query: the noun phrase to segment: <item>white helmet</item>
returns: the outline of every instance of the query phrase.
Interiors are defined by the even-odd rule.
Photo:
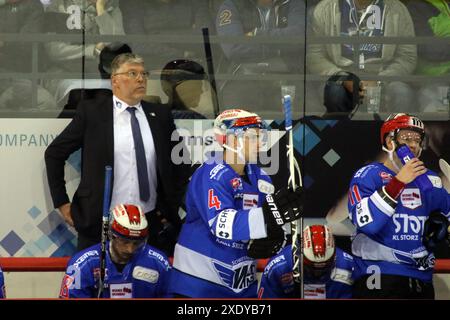
[[[334,238],[329,228],[324,225],[312,225],[306,227],[303,232],[303,243],[304,263],[305,273],[317,278],[331,271],[334,265],[336,252]]]
[[[111,218],[110,229],[113,234],[120,237],[136,240],[142,240],[146,238],[148,234],[148,225],[147,220],[144,214],[139,206],[128,204],[119,204],[114,207],[111,212]]]
[[[229,109],[222,112],[214,121],[214,128],[215,138],[218,143],[225,148],[237,153],[241,158],[243,145],[241,139],[245,133],[246,130],[250,128],[258,128],[267,130],[267,127],[260,117],[256,114],[240,109]],[[227,136],[232,134],[238,137],[240,142],[237,150],[228,145]]]

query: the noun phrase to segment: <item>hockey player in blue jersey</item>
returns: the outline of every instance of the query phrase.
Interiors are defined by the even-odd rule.
[[[388,156],[384,163],[374,162],[358,170],[354,175],[350,185],[348,204],[350,218],[356,227],[356,233],[352,242],[352,252],[355,260],[354,283],[354,298],[434,298],[434,290],[432,280],[435,259],[428,242],[430,238],[428,234],[422,238],[425,224],[434,224],[434,220],[428,220],[430,213],[435,212],[448,218],[450,209],[450,198],[437,174],[427,169],[419,159],[425,134],[423,122],[416,117],[405,114],[392,114],[384,123],[381,129],[381,138],[382,148]],[[415,156],[403,165],[396,153],[399,147],[406,144]],[[420,186],[416,179],[423,173],[432,185],[429,189]],[[445,226],[436,225],[446,234]]]
[[[5,288],[3,272],[1,268],[0,269],[0,299],[2,299],[6,298],[6,292]]]
[[[257,297],[256,258],[267,258],[274,255],[284,246],[287,236],[282,227],[285,223],[299,218],[302,208],[302,194],[300,189],[295,192],[285,189],[276,192],[267,174],[255,164],[256,157],[266,134],[264,123],[258,115],[239,109],[232,109],[222,112],[216,119],[214,125],[216,139],[225,152],[212,155],[192,176],[186,196],[187,215],[175,249],[173,268],[169,291],[177,297],[217,298],[222,297],[234,298]],[[265,239],[262,241],[250,241],[253,239]]]
[[[352,282],[353,260],[352,256],[335,247],[334,238],[329,228],[323,225],[312,225],[305,228],[303,232],[304,290],[304,299],[348,298],[352,298]],[[300,298],[298,285],[294,282],[293,275],[293,269],[292,246],[288,245],[277,255],[271,258],[267,264],[262,275],[258,298]]]
[[[102,298],[145,298],[166,297],[168,280],[171,268],[166,255],[146,244],[148,232],[147,220],[139,207],[134,205],[126,204],[116,206],[111,212],[110,222],[109,241],[107,241],[106,254],[105,288],[102,294]],[[100,259],[101,245],[97,244],[76,254],[69,262],[62,284],[60,292],[60,298],[93,298],[97,297],[100,268]]]

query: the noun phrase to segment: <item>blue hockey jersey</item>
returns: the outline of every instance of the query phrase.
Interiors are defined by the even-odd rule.
[[[1,267],[0,270],[0,299],[2,299],[6,298],[6,292],[5,288],[4,279],[3,273]]]
[[[167,289],[171,268],[167,258],[164,254],[147,245],[138,250],[120,274],[110,257],[109,250],[109,242],[107,242],[106,266],[105,279],[105,288],[101,298],[144,298],[167,297]],[[100,259],[101,245],[97,244],[78,253],[69,261],[66,273],[63,279],[60,292],[60,298],[96,298],[98,290],[98,281],[100,273]]]
[[[212,297],[227,297],[232,298],[257,297],[256,260],[247,256],[247,244],[250,239],[263,238],[267,236],[263,214],[261,206],[265,200],[265,193],[274,193],[274,188],[269,177],[257,166],[252,164],[246,164],[248,182],[235,172],[227,163],[223,162],[220,154],[208,159],[192,176],[186,196],[186,202],[187,214],[174,252],[173,272],[169,288],[169,292],[186,296],[207,298]]]
[[[330,299],[347,298],[352,298],[352,286],[353,282],[352,275],[354,264],[353,257],[336,247],[336,263],[330,274],[325,275],[319,279],[311,279],[307,277],[304,278],[304,299],[322,299],[326,298]],[[261,278],[261,283],[258,296],[260,298],[300,298],[299,292],[295,292],[295,287],[292,270],[293,269],[292,246],[288,245],[277,255],[270,259],[265,268]]]
[[[396,174],[381,163],[372,163],[362,168],[355,173],[350,184],[348,203],[350,218],[356,227],[356,233],[352,242],[352,251],[355,262],[354,279],[377,272],[385,274],[405,276],[419,279],[426,282],[431,282],[435,259],[433,253],[428,252],[422,243],[422,235],[425,221],[430,213],[435,210],[439,210],[448,217],[450,213],[450,196],[442,186],[441,179],[433,172],[428,170],[426,174],[434,186],[431,190],[424,192],[413,182],[407,184],[397,199],[397,204],[394,209],[377,191],[387,184]]]

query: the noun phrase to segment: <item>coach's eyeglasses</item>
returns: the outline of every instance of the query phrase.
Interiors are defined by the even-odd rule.
[[[130,71],[118,73],[113,74],[114,76],[117,75],[125,75],[132,79],[136,79],[140,76],[141,76],[145,79],[148,79],[150,75],[151,74],[147,71],[140,72],[132,70]]]

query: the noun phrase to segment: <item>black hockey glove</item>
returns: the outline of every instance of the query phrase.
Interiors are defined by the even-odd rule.
[[[267,233],[269,238],[272,237],[272,233],[277,232],[276,230],[281,228],[285,223],[294,221],[300,218],[303,211],[303,202],[304,194],[303,189],[299,187],[294,191],[291,189],[284,188],[279,190],[274,194],[270,194],[266,195],[266,201],[262,207],[265,221],[267,228]]]
[[[264,259],[269,258],[274,256],[286,245],[287,241],[287,236],[281,227],[276,229],[275,229],[271,237],[259,239],[250,240],[248,247],[247,246],[248,251],[247,255],[252,258],[257,259]]]
[[[439,211],[434,211],[430,213],[429,218],[425,221],[422,241],[424,245],[428,251],[433,252],[437,245],[446,240],[448,241],[449,235],[448,231],[449,223],[448,219]]]

